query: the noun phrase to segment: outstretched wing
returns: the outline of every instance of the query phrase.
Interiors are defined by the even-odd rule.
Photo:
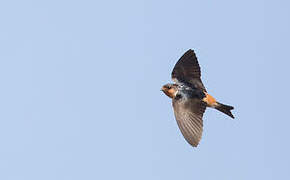
[[[203,91],[207,91],[206,90],[201,80],[201,73],[199,64],[196,56],[193,50],[190,49],[180,58],[174,67],[171,75],[172,79],[175,83],[189,83],[193,85],[197,88],[202,89]]]
[[[197,99],[192,99],[186,100],[182,99],[176,100],[178,99],[173,99],[173,105],[175,117],[180,130],[187,142],[193,146],[196,147],[199,143],[201,139],[203,130],[203,119],[202,121],[203,114],[206,108],[206,106],[204,103]]]

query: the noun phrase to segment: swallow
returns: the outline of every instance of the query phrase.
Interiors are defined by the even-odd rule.
[[[174,111],[175,118],[177,122],[179,128],[182,134],[188,143],[194,147],[197,147],[201,139],[203,130],[203,115],[207,107],[216,109],[221,112],[224,113],[232,118],[235,118],[231,112],[234,108],[234,107],[220,103],[214,97],[207,93],[207,91],[201,80],[201,73],[199,64],[196,55],[194,51],[190,49],[181,57],[175,65],[171,74],[171,77],[174,83],[172,84],[170,83],[163,85],[161,90],[169,97],[172,99],[172,103]]]

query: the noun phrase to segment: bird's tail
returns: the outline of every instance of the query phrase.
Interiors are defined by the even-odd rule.
[[[233,111],[234,107],[227,105],[225,105],[221,103],[217,102],[215,106],[213,107],[216,109],[226,114],[234,119],[234,117],[232,113],[231,112],[232,109]]]

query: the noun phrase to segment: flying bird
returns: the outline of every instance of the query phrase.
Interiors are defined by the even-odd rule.
[[[214,97],[207,93],[207,91],[201,80],[201,73],[199,64],[196,55],[194,51],[190,49],[181,57],[175,65],[171,74],[171,77],[174,82],[173,84],[167,84],[163,86],[161,90],[169,97],[172,99],[173,106],[175,118],[181,132],[188,143],[196,148],[200,141],[202,136],[203,126],[203,115],[205,111],[206,107],[214,108],[224,113],[232,118],[235,118],[231,112],[234,107],[220,103]]]

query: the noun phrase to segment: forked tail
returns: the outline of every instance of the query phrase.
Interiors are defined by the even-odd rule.
[[[226,114],[234,119],[234,117],[232,113],[231,112],[232,109],[233,111],[234,107],[227,105],[225,105],[221,103],[217,102],[217,103],[214,108]]]

